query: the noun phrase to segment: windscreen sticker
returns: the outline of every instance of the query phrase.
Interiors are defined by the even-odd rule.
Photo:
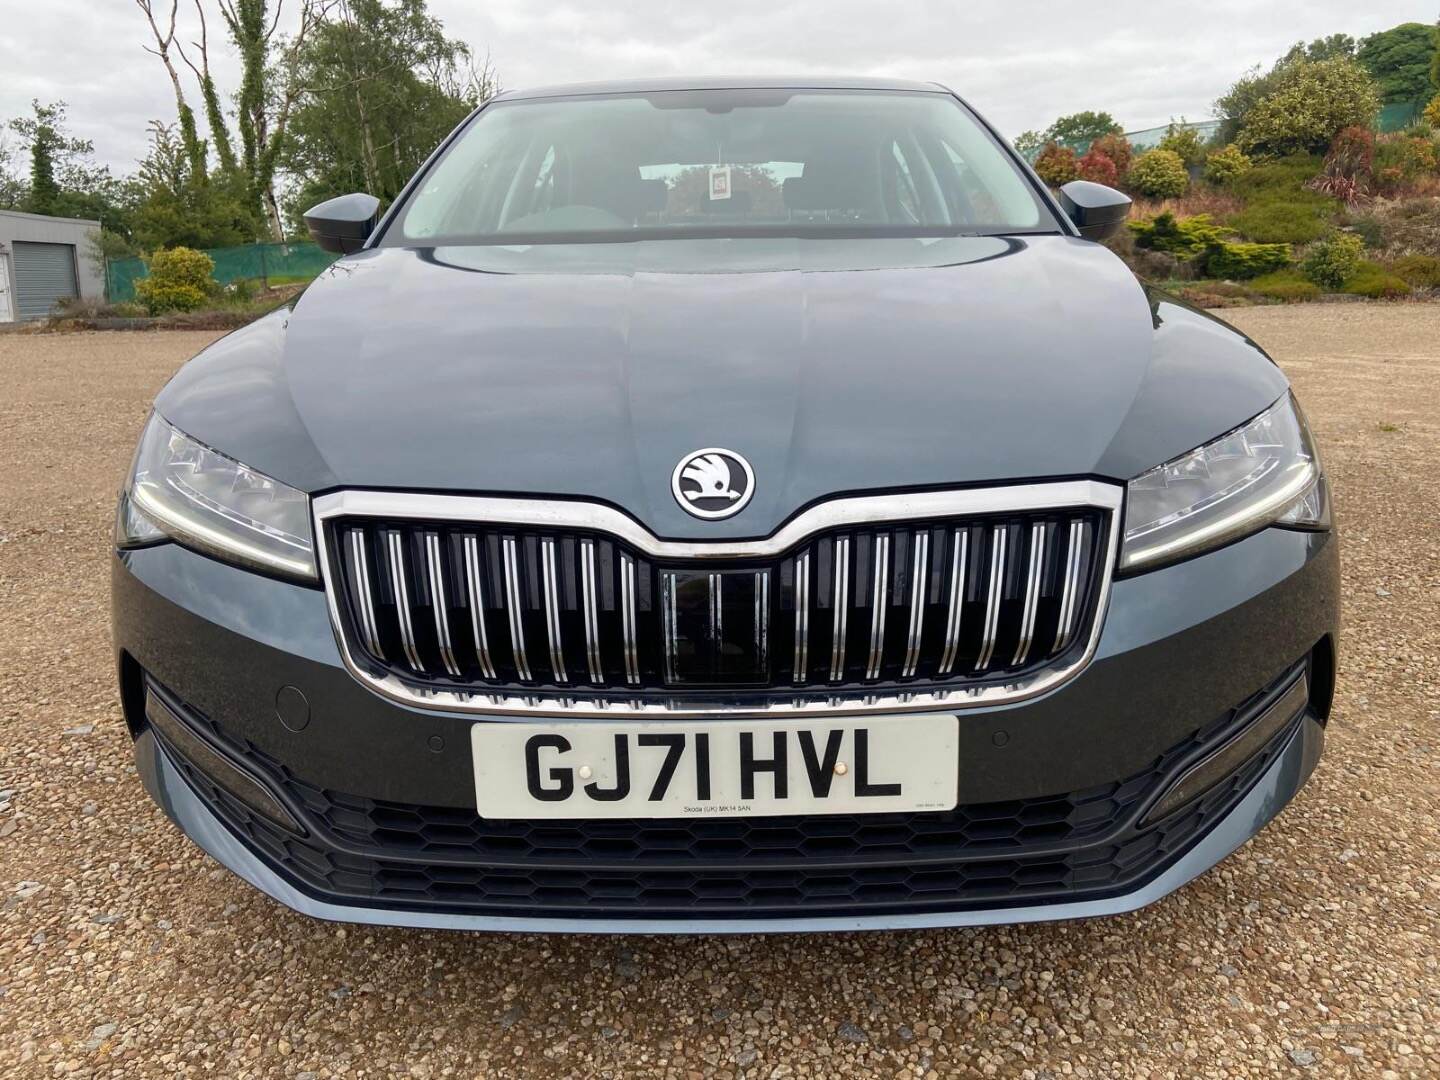
[[[709,196],[712,201],[719,200],[728,200],[731,196],[731,169],[729,165],[712,167],[709,174]]]

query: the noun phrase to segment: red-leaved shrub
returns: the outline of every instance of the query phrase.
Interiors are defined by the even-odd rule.
[[[1035,159],[1034,168],[1042,180],[1052,188],[1057,188],[1077,178],[1078,172],[1075,152],[1052,141],[1046,144]]]
[[[1109,133],[1093,141],[1088,152],[1102,154],[1114,164],[1117,174],[1117,179],[1123,180],[1128,173],[1133,159],[1133,147],[1122,134]]]
[[[1092,145],[1092,149],[1076,162],[1078,176],[1080,179],[1114,187],[1118,182],[1120,175],[1117,165],[1110,157],[1100,152]]]
[[[1355,206],[1369,199],[1374,166],[1375,140],[1374,133],[1366,128],[1351,125],[1336,134],[1325,159],[1322,172],[1308,184],[1313,189],[1340,199],[1350,206]]]

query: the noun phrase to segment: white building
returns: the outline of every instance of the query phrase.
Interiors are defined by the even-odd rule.
[[[104,272],[92,255],[92,237],[98,237],[99,221],[52,217],[0,209],[0,323],[48,316],[58,301],[69,298],[104,300],[105,287]]]

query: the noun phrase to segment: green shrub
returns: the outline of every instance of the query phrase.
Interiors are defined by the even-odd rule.
[[[1349,233],[1335,233],[1318,242],[1310,249],[1302,263],[1302,269],[1308,279],[1322,287],[1334,291],[1342,288],[1356,273],[1360,266],[1364,248],[1363,242],[1359,236]]]
[[[1227,229],[1213,224],[1209,215],[1196,215],[1180,220],[1172,213],[1166,212],[1149,221],[1133,221],[1128,224],[1134,235],[1137,246],[1169,253],[1181,258],[1194,258],[1212,245],[1224,242],[1229,233]]]
[[[1236,142],[1247,153],[1281,154],[1324,151],[1336,133],[1349,126],[1370,127],[1379,109],[1380,99],[1373,80],[1359,64],[1345,56],[1318,61],[1297,59],[1280,68],[1268,93],[1246,114]]]
[[[143,318],[149,314],[148,308],[144,304],[133,302],[119,302],[109,306],[109,316],[116,318]]]
[[[1289,302],[1313,301],[1321,295],[1321,290],[1318,286],[1306,279],[1298,269],[1288,268],[1257,277],[1249,283],[1251,289],[1266,297]]]
[[[1329,230],[1327,207],[1317,207],[1311,204],[1274,200],[1252,202],[1245,209],[1229,218],[1228,223],[1237,233],[1249,240],[1266,243],[1306,244],[1319,239]]]
[[[1246,172],[1252,167],[1252,160],[1232,143],[1222,149],[1210,153],[1206,159],[1204,178],[1210,183],[1222,186],[1233,183],[1237,177]]]
[[[1411,292],[1411,287],[1404,280],[1372,262],[1360,262],[1354,274],[1346,282],[1343,288],[1344,293],[1362,296],[1373,299],[1395,298],[1407,295]]]
[[[1372,213],[1356,215],[1352,213],[1341,219],[1341,223],[1351,231],[1360,236],[1367,248],[1381,248],[1385,246],[1387,238],[1383,222]]]
[[[1171,198],[1183,195],[1189,186],[1189,174],[1180,155],[1170,150],[1156,149],[1141,155],[1132,165],[1128,180],[1130,186],[1141,194],[1157,198]]]
[[[149,275],[136,283],[136,295],[152,314],[176,311],[190,311],[201,307],[217,287],[212,275],[214,267],[213,259],[202,252],[182,246],[158,251],[149,260]]]
[[[1199,164],[1205,160],[1204,142],[1198,132],[1193,128],[1185,126],[1183,118],[1178,124],[1172,120],[1157,148],[1176,153],[1186,165]]]
[[[1413,254],[1397,259],[1390,267],[1391,272],[1412,286],[1424,288],[1440,287],[1440,258],[1425,255]]]
[[[1231,280],[1245,280],[1255,278],[1289,266],[1291,262],[1291,251],[1288,244],[1265,244],[1221,241],[1207,247],[1202,257],[1205,273],[1212,277]]]
[[[1057,188],[1077,178],[1078,174],[1076,154],[1072,149],[1050,142],[1042,149],[1035,159],[1034,167],[1041,180],[1053,188]]]

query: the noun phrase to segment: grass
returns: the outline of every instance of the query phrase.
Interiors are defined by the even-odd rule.
[[[1218,188],[1195,186],[1183,197],[1157,200],[1138,196],[1134,201],[1131,213],[1131,220],[1151,219],[1169,211],[1179,219],[1205,213],[1217,220],[1228,217],[1243,210],[1245,205],[1244,199]]]
[[[1412,290],[1407,282],[1376,263],[1367,261],[1361,263],[1359,270],[1346,281],[1342,291],[1348,294],[1361,296],[1372,299],[1393,299],[1408,295]]]
[[[1327,199],[1321,205],[1308,201],[1300,202],[1269,200],[1252,204],[1225,220],[1225,224],[1234,229],[1243,237],[1254,242],[1304,244],[1319,240],[1331,229],[1329,220],[1334,208]]]
[[[1262,296],[1286,302],[1300,302],[1317,300],[1322,294],[1321,288],[1304,277],[1302,272],[1294,268],[1288,268],[1258,277],[1249,283],[1249,287]]]

